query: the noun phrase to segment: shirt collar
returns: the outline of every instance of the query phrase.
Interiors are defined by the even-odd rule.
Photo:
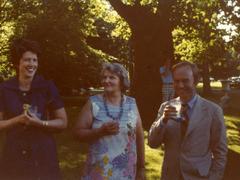
[[[19,83],[17,78],[16,76],[7,81],[3,82],[2,86],[8,88],[8,89],[19,90]],[[47,85],[43,82],[45,82],[43,77],[38,75],[36,75],[33,80],[32,82],[31,89],[34,89],[43,88]]]
[[[190,109],[192,109],[197,99],[197,95],[195,94],[187,103]]]
[[[195,104],[195,103],[197,99],[197,94],[196,94],[187,102],[188,108],[191,109],[192,109]],[[180,104],[187,104],[185,103],[183,103],[180,99],[180,97],[176,98],[180,100],[179,101],[182,103]]]

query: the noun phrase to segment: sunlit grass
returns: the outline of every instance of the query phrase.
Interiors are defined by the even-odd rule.
[[[214,89],[221,89],[222,87],[222,85],[220,81],[212,81],[211,83],[210,81],[210,86]],[[197,86],[198,88],[202,88],[203,87],[203,83],[201,82],[199,82]]]
[[[71,133],[71,130],[76,119],[77,115],[81,108],[81,104],[80,106],[75,106],[66,109],[69,117],[69,127],[67,131],[61,134],[57,134],[58,150],[61,170],[62,170],[64,180],[78,180],[83,170],[84,163],[86,158],[87,148],[87,144],[81,144],[74,139]],[[226,169],[226,180],[240,179],[238,171],[238,166],[240,159],[240,137],[239,133],[240,121],[240,113],[236,110],[236,107],[239,107],[239,102],[235,99],[239,99],[239,95],[233,95],[233,101],[231,101],[231,106],[235,108],[235,110],[226,113],[225,118],[225,123],[227,128],[228,144],[229,149],[228,162]],[[162,162],[163,162],[163,152],[161,148],[155,149],[151,149],[147,144],[147,133],[145,130],[145,149],[146,171],[146,175],[147,179],[152,180],[158,179],[160,178]],[[214,83],[216,88],[220,84]]]
[[[225,122],[227,129],[228,143],[229,149],[230,149],[240,154],[240,136],[239,132],[240,122],[240,117],[238,116],[239,117],[227,115],[225,116],[226,122]]]
[[[160,148],[156,149],[151,149],[147,144],[147,133],[145,130],[145,152],[146,170],[146,178],[149,179],[159,179],[161,171],[161,166],[163,159],[163,152]]]
[[[75,122],[78,113],[80,109],[79,107],[70,107],[72,108],[67,108],[67,112],[69,117],[69,127],[67,131],[66,129],[66,132],[56,135],[56,137],[58,145],[58,154],[60,163],[60,167],[62,171],[64,180],[78,180],[83,170],[85,159],[86,161],[87,145],[83,144],[76,141],[73,136],[71,132],[71,130]],[[146,175],[147,179],[159,179],[161,171],[161,166],[163,158],[163,152],[161,148],[157,149],[151,149],[147,144],[147,132],[145,131],[145,151],[146,157],[145,155],[146,165]]]
[[[78,180],[81,176],[86,158],[87,149],[87,145],[80,143],[73,137],[72,132],[72,128],[75,123],[77,115],[81,109],[83,101],[73,102],[74,106],[70,106],[72,100],[70,97],[67,107],[67,111],[69,122],[69,126],[67,130],[59,134],[56,134],[56,139],[58,147],[59,164],[63,175],[63,180]],[[227,128],[228,144],[229,149],[228,158],[228,163],[226,169],[226,176],[225,180],[236,180],[240,179],[239,167],[240,157],[240,136],[239,132],[240,122],[240,118],[239,103],[240,95],[238,92],[237,94],[233,94],[231,104],[232,109],[226,112],[225,113],[225,123]],[[146,171],[146,175],[147,179],[152,180],[156,180],[160,178],[161,170],[163,159],[163,151],[161,148],[155,149],[151,149],[147,144],[147,133],[145,130],[145,149]]]

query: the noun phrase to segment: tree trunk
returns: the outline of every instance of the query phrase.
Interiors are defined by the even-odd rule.
[[[210,79],[209,64],[208,62],[204,62],[203,65],[203,74],[202,72],[203,80],[203,94],[206,95],[207,95],[211,94],[212,90],[211,92]]]
[[[144,127],[148,129],[152,123],[155,119],[159,108],[161,104],[162,94],[162,85],[161,78],[159,70],[160,66],[163,65],[164,61],[168,58],[172,58],[173,54],[173,50],[171,46],[171,32],[166,32],[159,28],[154,30],[156,32],[145,31],[141,31],[140,32],[138,28],[135,32],[133,30],[135,66],[134,71],[132,89],[132,95],[136,98],[139,109],[143,122]],[[155,25],[146,27],[149,29]]]
[[[162,90],[161,91],[162,84],[159,69],[162,64],[168,59],[173,60],[173,50],[172,27],[169,18],[171,10],[171,6],[164,6],[159,13],[154,14],[146,7],[142,7],[141,5],[127,6],[120,2],[122,1],[109,0],[112,5],[119,14],[121,16],[128,22],[132,32],[132,41],[133,47],[134,65],[133,80],[131,90],[131,94],[136,98],[141,117],[143,122],[143,125],[147,130],[155,119],[159,108],[161,104]]]

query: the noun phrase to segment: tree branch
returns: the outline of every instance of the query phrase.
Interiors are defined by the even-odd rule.
[[[119,15],[125,19],[127,19],[129,15],[130,13],[131,15],[131,10],[132,10],[131,6],[129,6],[125,4],[120,0],[108,0],[109,2],[112,6],[118,13]]]
[[[141,6],[140,2],[142,1],[140,0],[135,0],[135,5],[137,6]]]
[[[122,18],[124,18],[129,25],[131,29],[138,27],[141,23],[142,25],[143,17],[147,17],[156,16],[151,12],[151,8],[148,7],[150,6],[143,6],[140,4],[141,0],[135,0],[135,4],[131,6],[129,5],[124,4],[121,0],[108,0],[109,2],[112,6],[118,13]]]
[[[6,7],[7,1],[7,0],[6,1],[2,1],[0,5],[0,13],[2,10],[3,9]]]
[[[158,0],[157,14],[160,16],[163,14],[170,14],[171,12],[170,13],[171,7],[178,1],[174,0]],[[162,12],[163,11],[165,12]]]

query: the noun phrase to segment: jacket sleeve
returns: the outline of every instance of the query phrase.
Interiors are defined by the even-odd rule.
[[[210,175],[209,179],[212,180],[219,180],[223,178],[224,172],[225,167],[227,159],[227,152],[228,148],[227,147],[226,128],[225,126],[223,113],[221,108],[219,107],[217,107],[215,111],[214,111],[212,124],[211,129],[211,138],[210,145],[213,156],[212,163],[210,171]]]
[[[148,138],[148,145],[152,148],[158,148],[164,141],[164,136],[167,126],[167,124],[164,124],[162,120],[163,118],[163,112],[166,105],[166,103],[163,103],[160,108],[158,112],[157,118],[156,119],[153,123],[149,131]]]

